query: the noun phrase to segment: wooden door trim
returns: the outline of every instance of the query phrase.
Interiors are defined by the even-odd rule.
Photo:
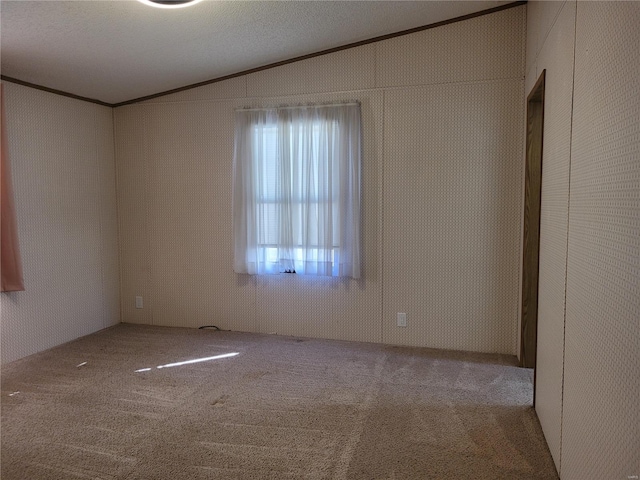
[[[541,73],[535,84],[527,96],[526,107],[526,115],[525,162],[525,183],[527,174],[530,164],[529,148],[530,138],[530,132],[529,119],[531,104],[535,102],[540,104],[541,126],[540,155],[540,190],[542,186],[543,153],[544,139],[544,118],[545,88],[546,68]],[[526,251],[523,249],[526,241],[524,229],[523,232],[522,279],[522,295],[520,307],[520,328],[521,332],[520,347],[520,364],[524,367],[524,353],[525,341],[523,328],[524,312],[523,308],[524,300],[524,281],[526,257]],[[541,211],[542,195],[540,194],[538,200],[538,236],[537,240],[538,244],[538,254],[537,263],[534,268],[538,268],[538,274],[535,287],[537,292],[539,288],[539,273],[540,257],[539,252]],[[535,404],[535,393],[536,375],[537,353],[534,364],[534,406]],[[536,320],[534,336],[536,348],[537,348],[538,326],[537,318]],[[525,192],[525,205],[527,200]]]

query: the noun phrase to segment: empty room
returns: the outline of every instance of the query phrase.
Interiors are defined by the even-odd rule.
[[[94,479],[487,479],[638,480],[640,471],[640,1],[228,1],[206,0],[34,1],[0,0],[2,128],[0,350],[1,358],[0,475],[3,480]]]

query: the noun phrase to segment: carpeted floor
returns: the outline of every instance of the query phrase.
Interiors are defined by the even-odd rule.
[[[1,476],[3,480],[76,479],[444,479],[558,479],[532,405],[531,371],[517,368],[513,357],[241,333],[128,325],[120,325],[2,367],[1,387]],[[233,353],[238,355],[172,367],[167,364]]]

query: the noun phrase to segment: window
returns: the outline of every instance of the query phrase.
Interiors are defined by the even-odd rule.
[[[234,270],[239,273],[257,274],[287,272],[312,275],[360,277],[360,163],[361,151],[360,108],[358,104],[243,110],[236,111],[233,208],[234,228]]]

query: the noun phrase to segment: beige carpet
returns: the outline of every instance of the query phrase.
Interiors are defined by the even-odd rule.
[[[1,476],[3,480],[76,479],[549,479],[558,479],[532,406],[531,371],[517,368],[513,357],[445,352],[433,350],[207,330],[121,325],[4,366],[1,381]],[[157,368],[171,363],[238,352],[236,356],[177,366]]]

